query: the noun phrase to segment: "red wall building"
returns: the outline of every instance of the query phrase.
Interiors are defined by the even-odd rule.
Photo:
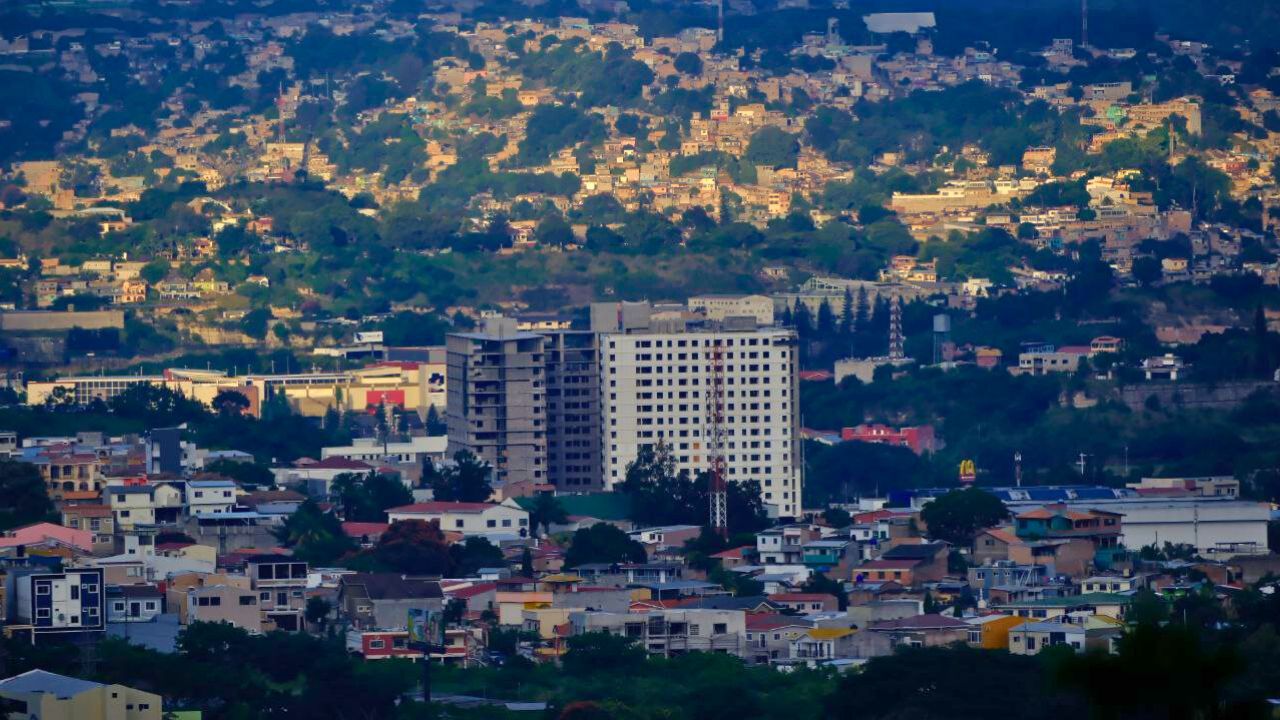
[[[911,426],[899,428],[895,428],[879,424],[864,424],[855,427],[842,429],[841,434],[842,441],[854,441],[884,444],[909,448],[918,455],[937,450],[940,446],[932,425]]]

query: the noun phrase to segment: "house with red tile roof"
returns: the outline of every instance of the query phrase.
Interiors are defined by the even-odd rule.
[[[747,661],[762,664],[790,659],[790,645],[796,639],[813,628],[813,622],[801,617],[769,613],[746,614],[745,620],[748,650],[746,657]]]
[[[370,547],[376,544],[383,533],[390,527],[390,523],[370,522],[342,522],[341,527],[344,534],[358,543],[363,547]]]
[[[68,547],[86,553],[92,552],[94,547],[93,533],[86,530],[75,529],[52,523],[41,522],[5,531],[0,537],[0,548],[47,546],[52,547],[59,546]]]

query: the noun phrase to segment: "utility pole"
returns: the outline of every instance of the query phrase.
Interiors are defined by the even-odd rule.
[[[1080,474],[1082,478],[1085,476],[1086,468],[1086,458],[1088,457],[1085,453],[1081,452],[1079,455],[1078,465]]]

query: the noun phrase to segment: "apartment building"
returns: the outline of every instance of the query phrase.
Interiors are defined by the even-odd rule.
[[[598,336],[593,332],[577,330],[545,331],[547,456],[547,480],[558,489],[574,492],[602,490],[601,453],[601,419]]]
[[[635,641],[649,653],[668,657],[696,651],[722,653],[745,657],[748,652],[745,613],[739,610],[694,609],[669,609],[644,613],[572,612],[569,617],[572,633],[576,635],[594,632],[605,632],[626,637]]]
[[[791,329],[757,327],[749,318],[732,318],[721,323],[691,320],[680,314],[657,315],[628,305],[599,304],[592,306],[592,328],[600,333],[604,482],[606,488],[620,482],[642,448],[662,445],[670,451],[679,469],[693,474],[708,468],[709,414],[715,356],[719,356],[724,459],[728,481],[758,481],[764,504],[773,516],[798,517],[801,495],[798,431],[796,336]]]
[[[545,353],[546,338],[542,335],[517,330],[515,321],[507,318],[488,318],[478,332],[451,334],[447,337],[447,360],[446,367],[448,450],[449,455],[466,450],[493,467],[496,480],[505,485],[507,495],[529,494],[536,486],[548,483],[547,452],[547,411]]]
[[[703,295],[688,298],[689,311],[702,313],[709,320],[723,320],[729,317],[753,317],[760,326],[768,326],[774,324],[774,303],[771,297],[763,295]]]

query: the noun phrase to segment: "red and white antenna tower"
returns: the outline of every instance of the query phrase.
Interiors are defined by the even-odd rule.
[[[724,450],[725,423],[724,410],[724,351],[719,341],[713,341],[708,353],[710,375],[706,395],[707,422],[705,430],[710,486],[710,528],[725,539],[728,535],[727,514],[727,486]]]

